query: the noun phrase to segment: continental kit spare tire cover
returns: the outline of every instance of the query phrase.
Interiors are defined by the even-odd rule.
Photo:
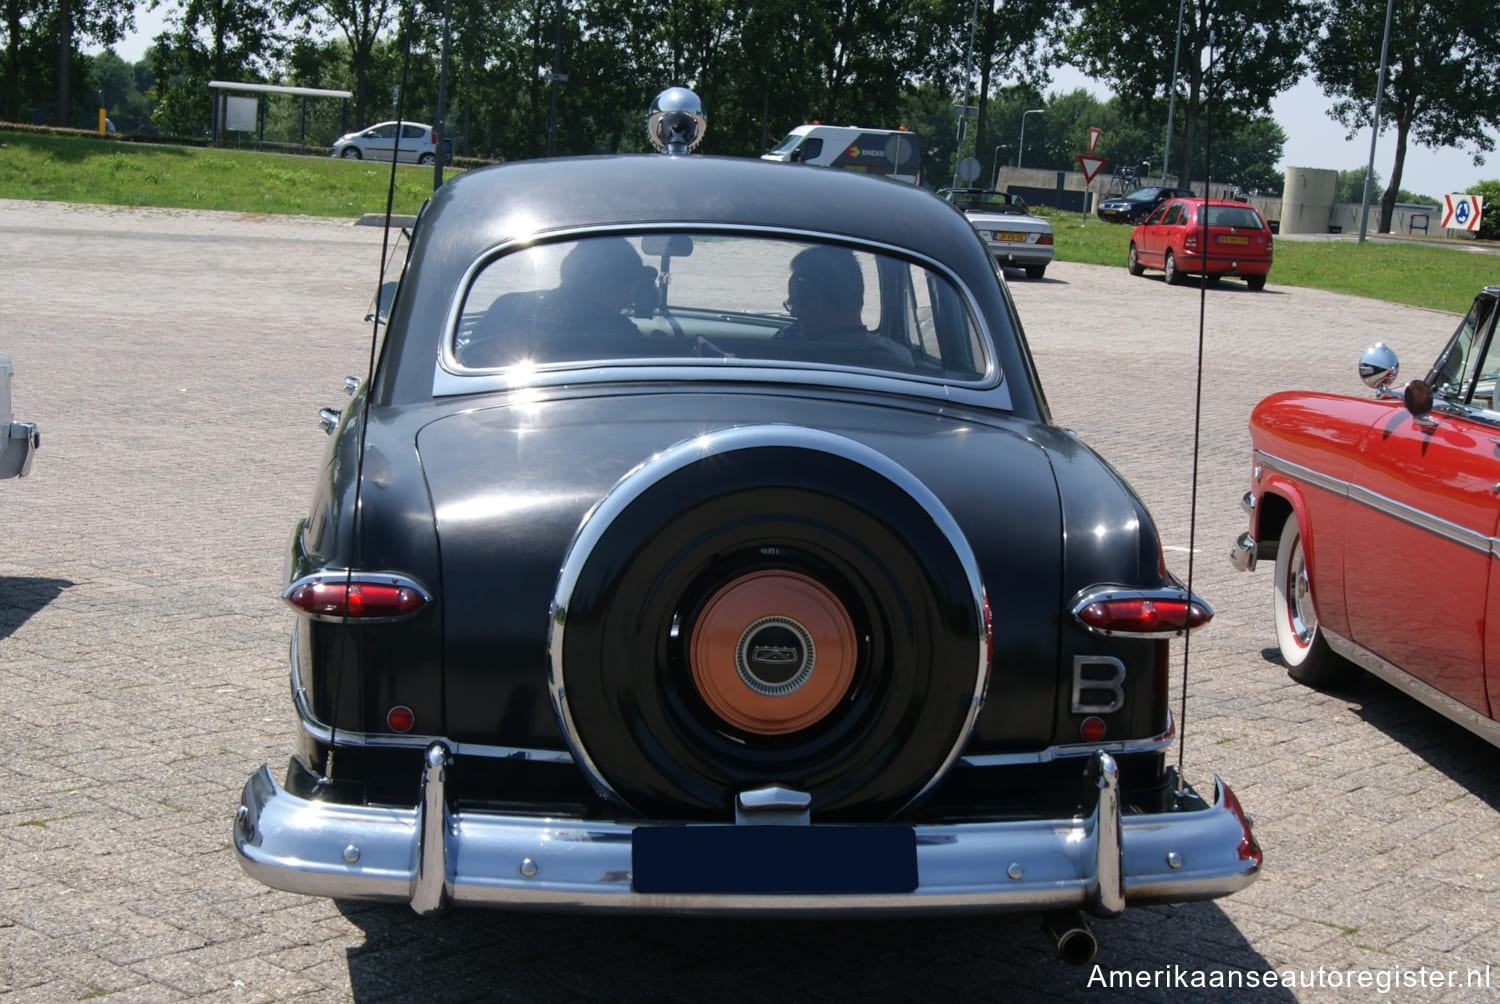
[[[975,719],[987,679],[986,610],[976,562],[953,517],[919,480],[883,454],[839,435],[795,426],[759,425],[713,432],[658,453],[629,474],[585,517],[564,561],[553,603],[549,648],[552,701],[574,756],[601,792],[650,817],[726,819],[738,793],[775,784],[810,793],[814,819],[887,819],[929,789],[956,759]]]

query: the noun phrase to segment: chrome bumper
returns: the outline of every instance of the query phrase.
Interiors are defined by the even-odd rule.
[[[1238,537],[1230,553],[1230,561],[1237,570],[1243,572],[1255,570],[1258,553],[1258,543],[1249,531]],[[1241,501],[1242,506],[1253,519],[1257,504],[1257,498],[1253,492],[1246,492]]]
[[[1253,571],[1256,565],[1258,544],[1250,534],[1246,532],[1241,534],[1237,539],[1230,552],[1230,559],[1235,569],[1242,572]]]
[[[869,911],[928,912],[1081,909],[1111,917],[1130,905],[1208,899],[1233,893],[1254,881],[1262,856],[1234,794],[1216,778],[1214,803],[1207,808],[1125,817],[1119,806],[1117,765],[1102,751],[1091,760],[1100,797],[1091,815],[1077,818],[915,826],[918,888],[904,894],[642,894],[632,890],[632,834],[636,824],[451,811],[444,790],[450,755],[444,743],[428,747],[421,800],[413,809],[351,806],[304,799],[278,785],[265,765],[247,781],[232,832],[237,855],[245,873],[273,888],[319,896],[406,902],[423,915],[453,904],[507,908],[538,907],[690,913],[733,912],[776,913]]]
[[[40,437],[36,425],[31,423],[10,422],[8,426],[3,428],[4,436],[0,440],[0,479],[29,475],[32,465],[34,452],[40,447]]]

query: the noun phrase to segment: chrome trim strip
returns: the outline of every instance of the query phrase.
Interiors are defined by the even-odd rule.
[[[1086,817],[915,826],[919,885],[913,893],[892,895],[644,895],[631,890],[633,823],[439,810],[441,772],[422,804],[406,809],[344,805],[302,798],[279,786],[264,765],[246,783],[232,830],[237,859],[246,874],[273,888],[312,895],[412,903],[420,864],[424,907],[434,894],[434,876],[443,875],[442,895],[453,904],[504,908],[537,907],[648,912],[796,914],[816,913],[1026,911],[1093,907],[1105,915],[1127,906],[1216,898],[1238,891],[1255,880],[1262,862],[1248,823],[1231,791],[1217,779],[1211,806],[1141,815],[1123,815],[1103,797],[1110,784],[1101,778],[1101,803]],[[423,839],[440,830],[443,839]]]
[[[1494,543],[1493,538],[1432,515],[1408,505],[1398,502],[1351,484],[1347,493],[1350,499],[1407,524],[1441,537],[1461,546],[1489,554]]]
[[[316,718],[311,707],[310,699],[300,682],[298,671],[298,644],[295,633],[290,648],[289,663],[292,697],[301,730],[316,742],[335,747],[401,749],[422,750],[440,741],[455,755],[552,763],[572,764],[573,758],[568,751],[458,742],[437,735],[369,733],[333,728]]]
[[[915,476],[886,455],[846,437],[821,430],[792,425],[750,425],[717,430],[684,440],[653,455],[621,478],[584,517],[567,551],[551,605],[548,647],[550,664],[549,691],[568,745],[580,765],[602,793],[623,802],[588,755],[581,740],[568,703],[563,658],[567,611],[580,574],[605,531],[638,497],[662,479],[707,457],[770,446],[793,448],[828,454],[855,462],[886,478],[919,504],[938,527],[959,560],[969,585],[975,620],[981,632],[976,638],[975,685],[965,720],[956,741],[925,787],[913,797],[913,801],[931,789],[957,760],[977,718],[988,681],[988,664],[983,626],[986,622],[984,591],[977,560],[955,518],[937,496]]]
[[[474,260],[459,281],[459,294],[450,304],[444,326],[432,392],[434,397],[464,395],[489,391],[601,382],[611,383],[656,380],[726,379],[750,373],[756,381],[834,386],[902,393],[947,400],[951,389],[1001,390],[1004,399],[991,405],[1008,411],[1012,403],[992,347],[998,342],[971,290],[942,262],[897,246],[800,229],[680,220],[676,221],[569,228],[520,236],[500,244]],[[974,322],[986,338],[986,370],[979,379],[965,381],[936,379],[911,373],[895,379],[851,369],[846,371],[817,366],[746,365],[744,361],[692,361],[676,365],[602,365],[560,364],[552,369],[533,370],[518,378],[505,369],[471,370],[459,365],[451,349],[463,315],[462,300],[468,296],[474,277],[498,257],[537,244],[612,233],[640,234],[684,231],[762,236],[771,239],[838,243],[914,263],[944,277],[962,296]]]
[[[960,758],[963,766],[979,768],[1044,764],[1058,760],[1085,757],[1103,751],[1116,758],[1158,752],[1171,747],[1176,735],[1175,722],[1169,710],[1166,729],[1157,735],[1146,739],[1123,740],[1104,743],[1054,745],[1038,751],[1010,753],[971,754]]]
[[[1258,449],[1252,454],[1256,463],[1289,476],[1303,480],[1315,486],[1341,496],[1347,496],[1348,483],[1322,474],[1312,469],[1269,454]]]
[[[1471,549],[1498,556],[1496,538],[1471,530],[1408,505],[1391,499],[1352,483],[1339,480],[1256,449],[1255,457],[1267,467],[1349,499],[1405,523]]]
[[[1500,747],[1500,723],[1455,699],[1348,639],[1327,630],[1326,626],[1319,626],[1330,648],[1339,655],[1495,746]]]

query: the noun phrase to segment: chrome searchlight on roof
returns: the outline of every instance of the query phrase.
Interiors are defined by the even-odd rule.
[[[648,117],[648,135],[653,147],[659,152],[675,155],[687,154],[701,142],[706,131],[706,118],[698,96],[687,88],[675,86],[663,91],[654,99]]]

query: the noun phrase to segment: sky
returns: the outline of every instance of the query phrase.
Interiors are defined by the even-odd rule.
[[[1361,168],[1369,164],[1371,134],[1368,128],[1347,141],[1344,128],[1326,115],[1331,103],[1310,76],[1273,100],[1270,111],[1287,136],[1279,168],[1321,168],[1341,171]],[[1484,167],[1474,167],[1470,154],[1458,149],[1432,150],[1409,143],[1400,188],[1440,200],[1444,194],[1460,193],[1481,180],[1500,179],[1500,136],[1492,135],[1497,148]],[[166,2],[153,10],[137,9],[137,31],[114,47],[116,54],[128,62],[140,61],[152,38],[163,30]],[[1106,87],[1066,66],[1054,71],[1049,93],[1065,93],[1082,86],[1102,99],[1110,97]],[[1382,182],[1389,180],[1395,152],[1394,134],[1389,130],[1377,140],[1373,169]],[[1108,148],[1101,137],[1101,154]]]

